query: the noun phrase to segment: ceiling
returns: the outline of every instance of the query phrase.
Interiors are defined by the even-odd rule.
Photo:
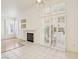
[[[22,12],[28,10],[30,9],[28,8],[33,8],[31,7],[37,5],[36,2],[36,0],[2,0],[1,3],[1,7],[2,13],[5,13],[6,15],[6,12],[11,12],[9,11],[13,12],[11,11],[17,11],[12,13],[16,13],[18,10],[18,12]],[[55,2],[59,1],[63,1],[61,0],[46,0],[47,2],[51,1]]]
[[[1,3],[2,7],[2,10],[12,8],[17,8],[19,10],[27,9],[32,6],[35,2],[34,0],[2,0],[2,5]]]

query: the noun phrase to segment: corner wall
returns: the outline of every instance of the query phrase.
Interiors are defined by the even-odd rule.
[[[78,25],[77,12],[78,14],[77,9],[77,0],[66,0],[67,2],[67,42],[66,43],[67,47],[67,51],[77,52],[77,47],[78,49],[77,45],[78,47],[77,43],[78,45],[78,37],[77,39],[78,35],[78,29],[77,31],[78,28],[77,23]]]

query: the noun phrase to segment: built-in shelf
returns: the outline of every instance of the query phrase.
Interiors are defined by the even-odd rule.
[[[26,19],[21,19],[21,30],[26,30]]]
[[[21,22],[22,23],[26,23],[26,19],[22,19]]]

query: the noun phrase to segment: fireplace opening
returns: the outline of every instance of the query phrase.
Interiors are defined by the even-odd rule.
[[[27,33],[27,41],[32,42],[34,42],[33,37],[33,33]]]

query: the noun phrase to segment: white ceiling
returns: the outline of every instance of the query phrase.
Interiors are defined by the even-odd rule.
[[[6,12],[8,12],[12,11],[10,12],[14,11],[16,11],[12,13],[14,13],[19,12],[17,11],[22,12],[28,10],[34,6],[37,5],[36,2],[36,0],[2,0],[1,3],[2,3],[1,6],[2,13],[6,14]],[[47,4],[49,1],[52,1],[54,3],[59,1],[63,1],[65,0],[47,0]]]

